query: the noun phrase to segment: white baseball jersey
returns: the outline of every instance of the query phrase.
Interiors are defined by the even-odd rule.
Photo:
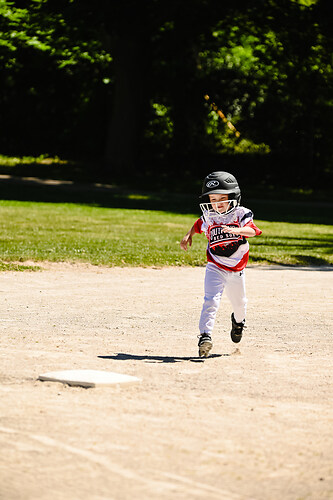
[[[198,219],[194,225],[196,233],[205,233],[208,240],[207,251],[207,260],[222,269],[235,272],[243,270],[247,264],[249,256],[249,244],[246,237],[229,233],[223,232],[221,226],[226,225],[232,227],[241,227],[248,226],[254,229],[257,236],[263,232],[253,223],[253,214],[251,210],[242,206],[238,206],[230,213],[212,220],[208,223],[203,216]]]

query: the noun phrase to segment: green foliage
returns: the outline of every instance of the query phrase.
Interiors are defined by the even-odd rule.
[[[149,141],[151,146],[155,147],[157,150],[161,151],[161,146],[163,145],[163,155],[170,147],[172,139],[173,133],[173,122],[170,115],[170,107],[164,105],[160,103],[153,102],[151,105],[152,110],[150,120],[145,132],[145,136]]]
[[[208,115],[207,125],[206,129],[208,137],[211,137],[215,145],[215,149],[220,153],[237,154],[267,154],[271,151],[269,145],[263,143],[257,144],[250,139],[236,137],[233,131],[221,125],[221,121],[215,111],[211,111]],[[229,120],[233,120],[233,123],[237,123],[237,117],[234,121],[234,118],[229,116]]]
[[[323,130],[332,130],[332,61],[331,57],[332,39],[327,35],[325,22],[320,9],[322,2],[300,2],[303,6],[289,1],[277,2],[271,0],[263,7],[259,2],[258,6],[237,14],[233,13],[218,21],[213,30],[210,38],[206,38],[206,49],[200,52],[200,66],[205,75],[209,75],[216,103],[220,106],[230,121],[236,125],[248,143],[253,144],[253,151],[271,152],[301,161],[302,171],[295,169],[295,177],[299,182],[301,173],[322,169],[324,159],[332,165],[332,152],[329,142],[329,137]],[[226,140],[228,132],[224,124],[210,113],[207,132],[215,137],[215,147],[241,152],[240,144],[235,140]]]
[[[156,169],[155,161],[165,161],[166,171],[189,171],[202,174],[202,158],[212,158],[218,155],[267,155],[271,165],[269,176],[274,176],[276,165],[285,165],[285,174],[292,168],[294,183],[310,182],[332,173],[333,155],[331,132],[333,125],[332,39],[330,9],[327,0],[262,0],[230,3],[205,0],[183,3],[180,10],[178,0],[139,3],[132,0],[104,3],[97,7],[87,0],[75,1],[33,0],[26,2],[0,0],[0,63],[2,68],[0,102],[4,127],[0,139],[0,150],[11,155],[38,155],[42,152],[75,158],[107,156],[113,172],[124,168],[145,173],[145,169]],[[206,92],[241,133],[238,138],[204,101]]]
[[[54,157],[50,158],[48,155],[42,154],[37,157],[32,156],[14,157],[4,155],[0,155],[0,166],[11,167],[19,165],[31,165],[40,164],[45,165],[58,164],[64,164],[69,163],[65,160],[62,160],[58,157]]]
[[[1,0],[0,9],[0,43],[2,47],[0,54],[0,63],[3,69],[0,82],[2,90],[0,100],[3,118],[6,123],[6,135],[2,134],[1,150],[13,154],[34,154],[46,151],[54,155],[66,153],[74,149],[75,142],[80,138],[87,145],[100,143],[93,124],[81,126],[82,118],[90,114],[92,109],[98,114],[103,104],[105,82],[110,76],[109,68],[112,61],[110,53],[102,47],[101,41],[95,37],[96,31],[78,12],[73,3],[57,7],[48,0],[35,0],[25,3],[27,8],[16,7],[22,3]],[[96,92],[100,92],[100,103],[95,96]],[[78,17],[74,22],[75,11]]]
[[[15,53],[21,49],[32,49],[43,52],[48,52],[50,58],[54,59],[59,69],[77,65],[81,63],[100,64],[109,64],[112,60],[110,54],[103,49],[99,41],[95,39],[85,40],[85,36],[90,32],[83,29],[83,20],[78,20],[76,28],[70,25],[69,20],[61,9],[57,10],[48,9],[49,0],[34,0],[29,3],[29,7],[24,9],[15,6],[15,2],[0,0],[0,20],[1,32],[0,43],[9,51],[13,52],[13,57],[9,59],[4,58],[4,63],[15,65],[20,62]],[[73,39],[73,32],[77,33]],[[71,12],[67,9],[67,15]]]

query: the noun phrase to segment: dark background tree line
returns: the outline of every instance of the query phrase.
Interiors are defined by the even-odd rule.
[[[96,169],[96,165],[103,166],[103,176],[111,181],[125,175],[170,178],[200,177],[213,168],[236,170],[243,179],[254,184],[261,182],[309,187],[327,186],[332,179],[333,155],[332,21],[329,0],[236,0],[232,2],[205,0],[90,1],[84,0],[47,0],[15,1],[0,0],[0,87],[1,132],[0,153],[10,155],[37,155],[41,153],[82,161]],[[236,135],[211,107],[213,101],[240,133]]]

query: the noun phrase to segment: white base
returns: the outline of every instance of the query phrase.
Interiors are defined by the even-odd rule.
[[[110,385],[138,383],[141,379],[132,376],[111,372],[106,372],[95,370],[67,370],[65,371],[50,372],[39,376],[37,380],[46,381],[61,382],[72,386],[93,387],[100,385],[105,386]]]

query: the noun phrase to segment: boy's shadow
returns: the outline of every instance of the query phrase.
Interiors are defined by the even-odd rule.
[[[223,356],[229,356],[229,354],[213,354],[206,358],[194,357],[196,356],[190,357],[162,356],[138,355],[123,353],[118,353],[112,356],[98,356],[98,358],[104,359],[123,360],[121,361],[132,360],[136,360],[155,363],[157,362],[168,363],[174,363],[184,361],[198,362],[202,362],[206,360],[206,359],[215,358]]]

